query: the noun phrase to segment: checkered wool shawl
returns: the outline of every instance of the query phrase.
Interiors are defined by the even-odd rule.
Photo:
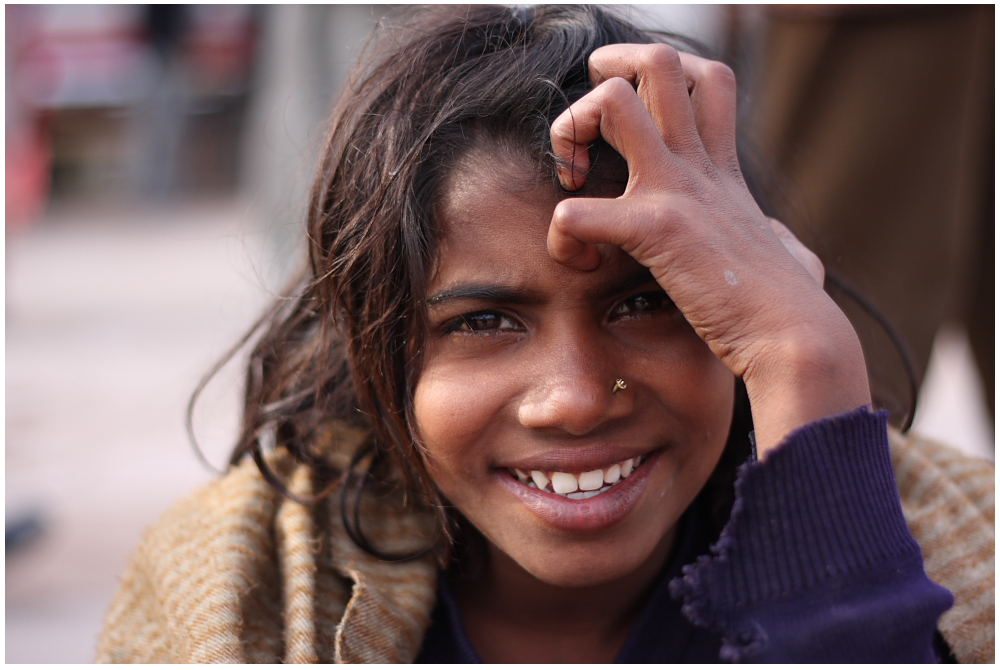
[[[404,563],[383,563],[356,547],[343,528],[337,494],[310,508],[282,497],[265,482],[250,460],[175,505],[147,534],[125,570],[97,646],[98,662],[411,662],[417,655],[435,603],[437,565],[432,557]],[[891,455],[904,516],[922,551],[928,576],[955,594],[955,605],[939,619],[939,628],[959,661],[993,663],[994,659],[994,465],[929,442],[890,432]],[[435,533],[431,516],[400,511],[402,501],[370,496],[362,505],[362,526],[373,544],[387,551],[410,551],[425,544]],[[279,449],[271,458],[272,465],[296,494],[309,495],[312,486],[309,472]]]

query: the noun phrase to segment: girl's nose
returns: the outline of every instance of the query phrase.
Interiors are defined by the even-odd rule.
[[[615,390],[616,382],[623,377],[606,371],[615,366],[606,364],[609,352],[570,346],[564,342],[558,355],[548,357],[548,363],[534,366],[528,392],[523,397],[518,407],[518,419],[523,426],[535,429],[554,429],[576,436],[589,434],[607,421],[627,416],[633,409],[635,402],[635,389],[628,386],[627,380],[623,380],[626,388]]]

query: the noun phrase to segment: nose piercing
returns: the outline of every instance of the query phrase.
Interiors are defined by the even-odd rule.
[[[616,395],[619,390],[626,390],[627,386],[623,379],[618,378],[613,386],[612,393]]]

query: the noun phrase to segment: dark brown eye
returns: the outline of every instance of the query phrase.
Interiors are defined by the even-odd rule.
[[[489,312],[481,312],[477,313],[464,315],[455,321],[449,332],[477,332],[501,330],[513,330],[518,328],[517,324],[509,317],[501,313]]]
[[[625,316],[633,314],[638,314],[654,312],[670,307],[672,303],[664,292],[649,292],[636,295],[628,298],[620,303],[614,310],[613,314],[616,316]]]

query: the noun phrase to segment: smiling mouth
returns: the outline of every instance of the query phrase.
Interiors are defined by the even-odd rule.
[[[641,463],[643,456],[639,455],[613,464],[605,468],[576,473],[568,472],[532,470],[526,472],[517,468],[509,468],[508,470],[512,476],[530,488],[537,489],[573,500],[585,500],[609,491],[616,485],[628,479]]]

